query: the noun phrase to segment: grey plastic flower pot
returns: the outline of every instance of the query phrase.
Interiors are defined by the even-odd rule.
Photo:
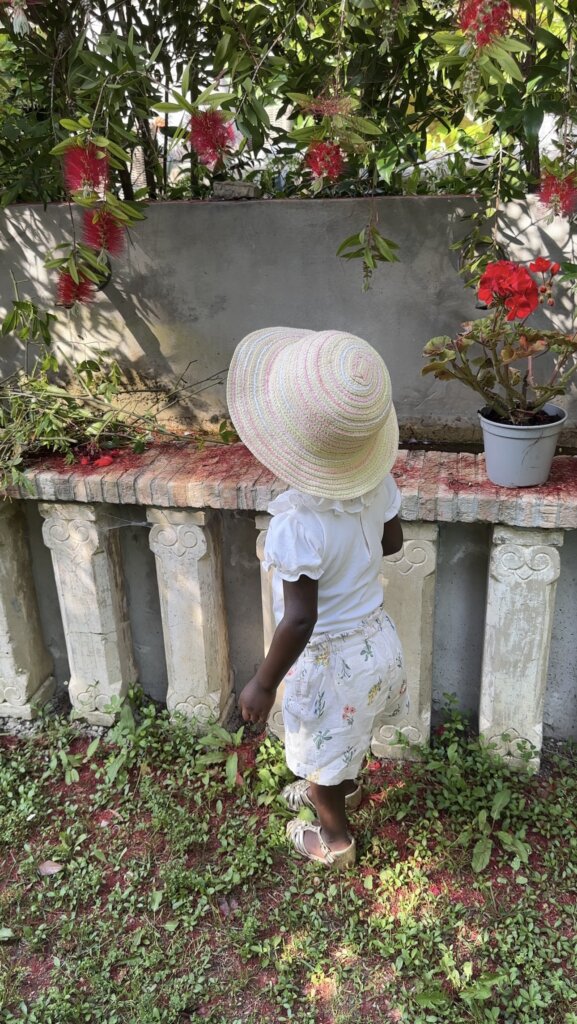
[[[556,405],[548,404],[543,408],[547,413],[558,414],[561,418],[551,423],[528,426],[521,426],[498,423],[486,418],[479,412],[479,418],[483,432],[487,475],[490,481],[500,486],[515,487],[526,487],[535,486],[545,483],[549,476],[559,434],[567,418],[566,412]]]

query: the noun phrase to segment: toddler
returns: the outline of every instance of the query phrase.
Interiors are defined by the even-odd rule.
[[[257,331],[244,338],[235,349],[228,377],[228,404],[235,428],[244,443],[262,463],[290,486],[268,506],[272,517],[266,538],[264,567],[273,569],[273,599],[277,626],[267,657],[239,696],[243,720],[263,724],[271,711],[279,684],[284,679],[283,715],[287,764],[299,779],[285,788],[282,797],[295,813],[304,805],[314,810],[317,820],[313,823],[296,818],[287,825],[288,838],[301,856],[328,866],[349,867],[355,863],[356,849],[346,813],[358,806],[362,795],[357,776],[375,727],[398,718],[406,709],[406,685],[401,648],[395,627],[383,608],[383,588],[379,575],[382,556],[401,549],[400,493],[390,473],[398,447],[398,429],[388,372],[382,359],[367,342],[344,332],[274,328]]]

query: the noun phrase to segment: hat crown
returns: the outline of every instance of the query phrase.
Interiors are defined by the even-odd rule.
[[[318,496],[342,499],[356,497],[374,488],[392,467],[398,444],[398,428],[392,397],[389,373],[380,355],[364,340],[343,331],[314,331],[297,328],[269,327],[253,332],[242,339],[235,350],[228,375],[227,394],[230,414],[239,436],[260,461],[288,484]]]
[[[286,348],[276,363],[277,394],[284,405],[287,415],[298,410],[300,442],[308,449],[307,436],[313,450],[335,450],[335,444],[349,451],[366,441],[382,427],[391,409],[391,386],[388,371],[380,355],[365,341],[344,332],[314,332],[298,346]]]

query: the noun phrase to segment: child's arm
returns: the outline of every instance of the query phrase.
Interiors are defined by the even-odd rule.
[[[397,515],[384,524],[384,529],[382,539],[382,549],[385,556],[393,554],[399,551],[403,545],[403,535],[401,523]]]
[[[304,649],[313,631],[317,618],[318,582],[302,574],[296,582],[283,581],[284,603],[284,615],[274,634],[268,654],[254,676],[242,690],[239,700],[242,716],[245,721],[265,723],[274,703],[277,687]]]

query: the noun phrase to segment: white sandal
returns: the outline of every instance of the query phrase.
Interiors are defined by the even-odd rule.
[[[280,795],[290,810],[297,813],[301,808],[306,807],[316,812],[316,808],[310,796],[309,787],[309,782],[304,779],[300,779],[290,784],[289,784],[282,790]],[[345,806],[348,811],[356,809],[360,804],[362,797],[362,788],[357,784],[357,788],[345,796]]]
[[[320,824],[306,822],[300,819],[295,819],[288,823],[286,828],[287,836],[297,853],[311,861],[320,863],[338,869],[344,869],[354,866],[356,859],[356,843],[353,837],[348,846],[342,850],[332,850],[322,837]],[[322,856],[309,852],[305,844],[305,836],[307,832],[312,832],[317,834]]]

